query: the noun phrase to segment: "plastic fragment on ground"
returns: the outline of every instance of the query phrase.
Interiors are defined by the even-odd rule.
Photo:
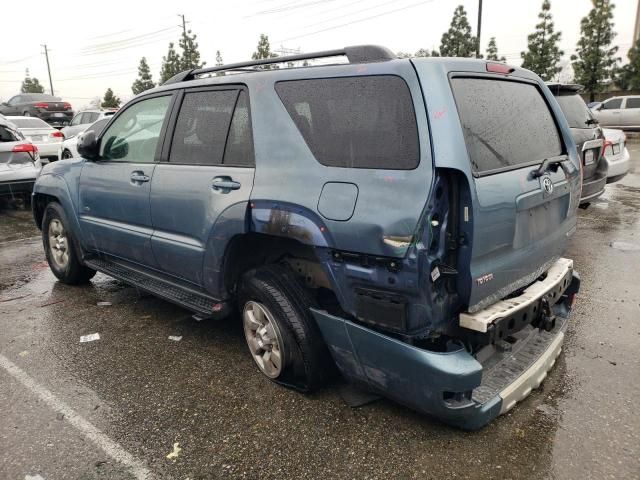
[[[99,333],[94,333],[92,334],[84,335],[80,337],[80,343],[92,342],[93,341],[100,340],[100,336]]]
[[[182,336],[169,336],[168,339],[177,342],[182,340]]]
[[[98,303],[97,301],[97,306],[111,306],[112,304],[111,302],[105,301],[99,301]]]
[[[182,450],[179,446],[179,442],[178,444],[177,442],[173,444],[173,450],[165,457],[168,459],[175,461],[179,455]]]

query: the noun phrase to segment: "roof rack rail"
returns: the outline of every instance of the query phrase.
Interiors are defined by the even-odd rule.
[[[257,66],[323,58],[338,56],[346,56],[350,63],[362,63],[388,61],[397,58],[395,54],[385,47],[374,45],[360,45],[358,46],[350,46],[339,49],[277,57],[236,63],[219,66],[195,69],[184,71],[173,76],[162,84],[165,85],[185,81],[192,80],[200,75],[214,72],[240,70]]]

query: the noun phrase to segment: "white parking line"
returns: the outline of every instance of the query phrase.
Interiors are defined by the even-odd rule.
[[[65,403],[59,399],[51,392],[31,378],[27,373],[4,356],[0,354],[0,366],[5,369],[8,373],[58,413],[63,414],[65,419],[98,447],[104,451],[107,455],[129,468],[137,480],[149,480],[153,477],[151,471],[141,462],[96,427],[81,416]]]

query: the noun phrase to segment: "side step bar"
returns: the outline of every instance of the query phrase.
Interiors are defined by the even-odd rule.
[[[228,304],[220,301],[200,292],[179,286],[159,277],[139,271],[111,260],[100,257],[84,258],[84,263],[89,267],[161,298],[208,317],[221,317],[227,314],[229,309]]]

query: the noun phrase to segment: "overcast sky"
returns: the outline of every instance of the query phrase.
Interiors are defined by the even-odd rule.
[[[69,0],[61,3],[30,0],[27,11],[22,8],[4,8],[2,16],[2,48],[0,52],[0,98],[4,101],[18,92],[26,69],[50,90],[41,44],[48,44],[55,93],[79,108],[110,87],[123,99],[131,97],[131,84],[136,79],[139,59],[146,55],[155,81],[169,41],[178,41],[181,28],[179,14],[185,14],[190,29],[197,33],[202,59],[210,65],[215,64],[215,50],[221,50],[225,63],[249,59],[261,32],[269,35],[273,49],[300,49],[307,52],[367,43],[381,44],[395,51],[415,52],[419,48],[438,48],[442,34],[449,26],[455,6],[463,3],[475,32],[478,0],[237,0],[230,2],[183,0],[179,2],[144,2],[113,0],[102,4]],[[509,63],[521,64],[520,51],[526,48],[527,35],[533,31],[542,0],[483,0],[482,47],[484,52],[489,38],[495,35],[499,51]],[[556,29],[562,32],[561,46],[567,57],[574,52],[579,35],[580,20],[591,8],[591,0],[551,0]],[[615,42],[624,61],[632,40],[637,0],[615,0]]]

